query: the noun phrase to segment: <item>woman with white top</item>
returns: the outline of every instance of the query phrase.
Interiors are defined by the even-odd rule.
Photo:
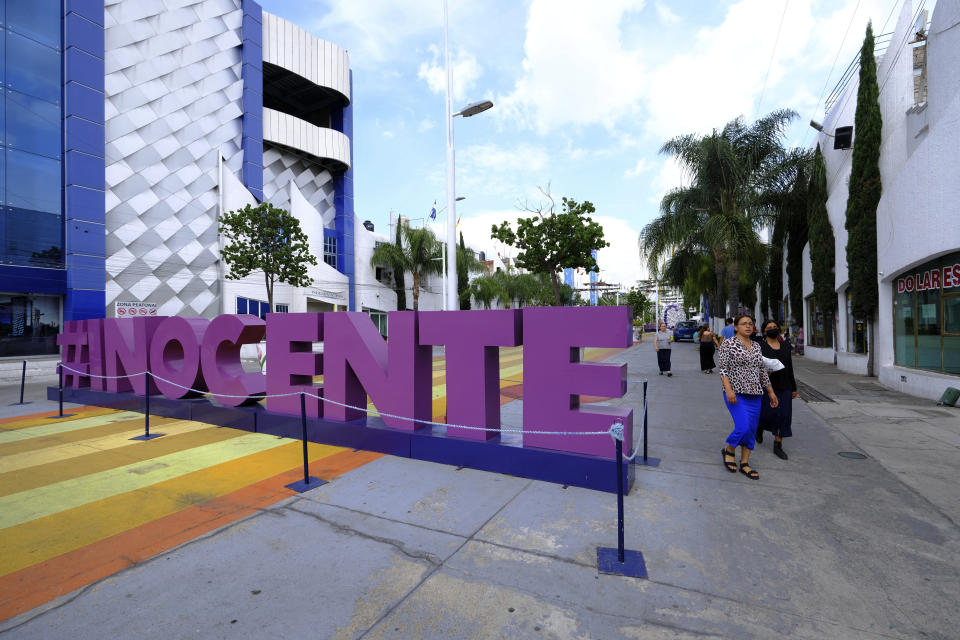
[[[671,368],[671,334],[667,331],[667,326],[665,322],[660,322],[658,331],[655,336],[655,340],[654,344],[657,355],[658,364],[660,375],[666,373],[668,377],[672,377]]]

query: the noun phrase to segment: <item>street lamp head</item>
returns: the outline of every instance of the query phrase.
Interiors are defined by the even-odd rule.
[[[457,198],[456,196],[456,201],[462,201],[466,199],[466,196],[458,196]]]
[[[810,126],[819,132],[824,132],[824,129],[822,124],[814,120],[811,120],[809,124]]]
[[[458,113],[453,115],[460,115],[464,117],[470,117],[476,115],[493,107],[492,101],[488,100],[483,100],[485,101],[476,102],[469,104]]]

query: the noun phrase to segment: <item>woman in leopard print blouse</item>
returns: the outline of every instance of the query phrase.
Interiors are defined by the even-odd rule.
[[[748,463],[751,451],[754,447],[756,430],[760,414],[762,393],[766,390],[772,408],[777,408],[778,400],[763,364],[760,345],[749,339],[754,327],[753,319],[747,315],[738,315],[734,321],[735,334],[733,338],[725,340],[720,347],[717,360],[719,372],[724,389],[726,405],[734,421],[734,429],[728,438],[722,452],[725,466],[729,472],[736,472],[735,455],[737,446],[741,447],[740,472],[752,479],[758,479],[759,475]]]

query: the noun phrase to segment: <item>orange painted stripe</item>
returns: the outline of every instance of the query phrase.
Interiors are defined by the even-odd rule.
[[[51,423],[50,418],[59,415],[59,410],[52,411],[5,418],[0,419],[0,430],[13,430],[27,428]],[[112,413],[118,410],[108,408],[85,405],[77,408],[66,410],[65,413],[69,413],[74,415],[78,418],[92,417]]]
[[[6,620],[173,548],[270,506],[295,494],[284,486],[302,478],[302,468],[295,468],[198,505],[193,506],[7,575],[0,578],[0,621]],[[329,480],[381,457],[382,453],[342,451],[311,463],[311,473]]]

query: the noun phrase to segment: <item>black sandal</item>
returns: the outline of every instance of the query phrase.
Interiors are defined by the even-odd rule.
[[[759,475],[757,471],[751,468],[749,464],[741,464],[739,471],[744,475],[751,479],[755,480],[759,480]],[[745,469],[750,469],[746,472]]]
[[[735,460],[735,453],[728,452],[725,448],[721,450],[723,455],[724,464],[726,468],[729,472],[737,472],[737,466]],[[726,459],[729,455],[730,460]]]

